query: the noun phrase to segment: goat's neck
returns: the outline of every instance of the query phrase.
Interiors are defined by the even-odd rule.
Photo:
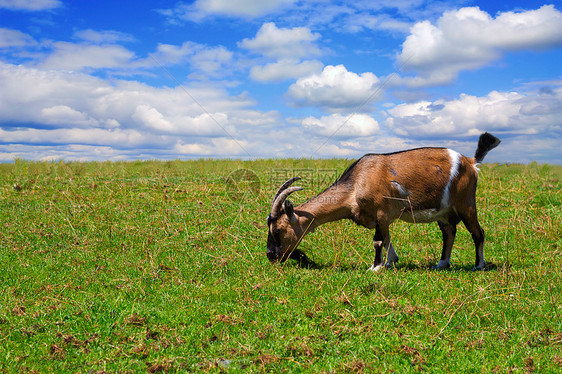
[[[309,231],[325,223],[347,218],[351,218],[351,207],[350,200],[353,195],[352,190],[349,186],[335,184],[324,191],[315,197],[295,208],[295,213],[298,215],[300,224]]]

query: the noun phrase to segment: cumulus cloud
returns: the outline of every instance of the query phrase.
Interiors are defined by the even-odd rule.
[[[228,125],[228,117],[225,113],[220,113],[209,114],[205,113],[193,116],[180,116],[173,114],[164,114],[154,107],[144,104],[140,104],[135,109],[130,118],[135,121],[140,125],[153,133],[166,133],[174,135],[202,136],[211,137],[218,137],[226,135],[221,127]]]
[[[0,0],[0,8],[3,8],[12,10],[39,11],[53,9],[62,6],[62,2],[59,0]]]
[[[482,96],[454,93],[455,99],[429,100],[427,96],[409,96],[409,104],[387,104],[385,112],[364,114],[373,109],[370,102],[380,99],[382,86],[398,86],[411,95],[423,93],[410,87],[450,83],[462,69],[476,69],[499,59],[508,51],[542,49],[560,45],[560,12],[550,5],[530,12],[508,12],[491,16],[477,8],[466,8],[429,17],[398,15],[391,8],[404,12],[427,7],[423,1],[328,3],[321,1],[252,1],[201,0],[179,5],[193,20],[213,16],[256,18],[285,7],[296,11],[275,18],[279,23],[254,23],[257,31],[236,43],[229,37],[230,46],[200,44],[192,41],[140,46],[134,35],[111,30],[72,29],[66,41],[53,41],[48,33],[29,27],[22,31],[0,28],[0,47],[4,57],[0,63],[0,159],[9,160],[18,157],[49,160],[58,158],[89,159],[204,157],[340,156],[356,157],[366,152],[385,152],[426,145],[465,146],[472,153],[474,149],[474,137],[484,130],[507,136],[501,149],[508,149],[508,140],[535,136],[536,142],[518,142],[529,146],[536,144],[552,147],[561,136],[562,98],[560,82],[545,82],[539,86],[518,88],[510,92],[494,91]],[[350,58],[339,54],[341,32],[377,30],[404,32],[413,19],[439,19],[414,24],[397,59],[413,76],[383,83],[375,74],[348,71],[351,65],[324,66],[320,60],[330,53],[324,45],[334,46],[333,58]],[[285,118],[280,112],[259,110],[260,100],[265,99],[264,106],[270,105],[286,89],[285,97],[292,107],[313,107],[311,111],[298,108],[298,119]],[[255,81],[267,83],[293,80],[285,85],[257,86],[239,75],[242,68]],[[171,80],[161,71],[161,66],[175,75],[183,85]],[[364,42],[347,46],[349,50],[365,46]],[[27,1],[39,8],[40,2]]]
[[[193,96],[198,98],[197,104],[180,88],[155,88],[138,82],[126,81],[115,81],[111,82],[82,73],[48,70],[0,63],[0,121],[3,125],[0,134],[3,143],[36,144],[59,144],[63,143],[108,146],[122,149],[147,147],[156,151],[173,149],[176,145],[208,141],[210,147],[227,144],[219,141],[214,143],[210,140],[223,138],[233,140],[230,136],[247,138],[249,133],[255,133],[257,128],[262,128],[264,132],[279,121],[277,112],[262,112],[252,109],[254,102],[242,96],[231,97],[223,90],[207,87],[186,87]]]
[[[340,114],[333,114],[328,116],[323,116],[319,118],[311,116],[302,120],[302,126],[305,131],[312,134],[331,138],[342,139],[357,137],[371,136],[379,132],[379,126],[378,122],[369,116],[364,114],[352,114],[348,116],[344,116]]]
[[[398,57],[398,61],[406,71],[418,71],[419,77],[404,79],[404,83],[414,86],[422,86],[449,83],[455,79],[460,71],[479,68],[501,57],[506,51],[537,50],[562,45],[562,13],[549,4],[536,10],[520,12],[507,12],[498,14],[496,18],[492,18],[489,14],[476,7],[463,8],[456,11],[445,12],[435,25],[428,21],[416,23],[410,30],[410,34],[402,45],[402,50]]]
[[[240,156],[247,156],[245,149],[251,149],[250,145],[248,141],[219,138],[212,139],[208,142],[186,143],[182,141],[179,142],[174,145],[174,154],[185,156],[227,157]]]
[[[34,53],[26,54],[34,66],[46,70],[85,71],[93,71],[110,70],[115,74],[121,73],[125,75],[142,74],[148,69],[181,64],[191,66],[193,77],[218,77],[223,76],[233,71],[226,68],[233,66],[233,52],[222,46],[209,46],[189,41],[183,43],[179,45],[165,44],[158,44],[154,52],[150,53],[148,57],[137,56],[133,51],[118,43],[134,41],[133,37],[127,34],[109,30],[97,31],[88,29],[76,32],[73,37],[79,42],[46,42]],[[21,47],[37,47],[38,43],[30,36],[16,30],[0,29],[0,48]]]
[[[320,49],[313,43],[320,38],[320,34],[311,32],[308,28],[304,27],[286,28],[279,28],[273,23],[265,23],[258,31],[255,37],[251,39],[244,39],[239,44],[240,47],[244,48],[271,58],[276,58],[280,59],[285,58],[296,59],[321,54]]]
[[[286,28],[279,28],[273,23],[264,23],[254,38],[247,38],[238,43],[238,46],[242,48],[263,56],[274,61],[263,65],[254,65],[250,71],[250,77],[256,81],[265,82],[277,82],[288,79],[294,79],[309,75],[318,72],[322,69],[323,65],[319,60],[307,60],[307,58],[323,54],[320,48],[316,45],[316,41],[320,38],[320,34],[311,32],[308,28],[304,27]]]
[[[59,127],[67,125],[75,127],[98,126],[99,123],[87,114],[76,110],[66,105],[54,105],[56,106],[42,108],[39,113],[43,123],[48,124],[55,125]]]
[[[135,39],[132,35],[112,30],[104,30],[100,31],[91,29],[86,29],[75,32],[74,37],[85,41],[97,44],[112,44],[118,42],[131,42],[135,40]]]
[[[200,21],[206,18],[216,16],[243,18],[253,18],[265,15],[269,13],[274,12],[283,7],[292,4],[296,0],[263,0],[259,1],[251,0],[241,0],[237,1],[225,0],[198,0],[191,4],[187,4],[183,2],[178,3],[174,8],[160,10],[159,12],[168,18],[169,22],[176,23],[187,20],[192,21]]]
[[[159,65],[172,65],[188,63],[198,75],[209,77],[217,77],[225,74],[226,67],[232,64],[233,57],[233,53],[223,46],[215,46],[211,47],[190,41],[186,41],[180,45],[159,44],[155,52],[151,54],[151,57],[133,62],[131,65],[139,67],[150,67],[154,65],[155,61]]]
[[[0,28],[0,48],[17,47],[23,47],[36,45],[37,43],[34,38],[29,35],[16,30],[9,29],[5,28]]]
[[[279,61],[261,66],[255,66],[251,68],[250,75],[252,79],[262,82],[276,82],[288,79],[294,79],[313,74],[321,71],[323,66],[322,62],[315,60],[299,61],[288,59],[284,59]]]
[[[18,30],[0,28],[0,48],[9,48],[6,53],[14,52],[14,56],[25,56],[26,61],[45,69],[55,69],[79,71],[85,69],[100,69],[131,68],[138,67],[141,60],[136,57],[135,53],[116,43],[135,41],[131,35],[111,30],[98,31],[89,29],[75,32],[73,37],[80,41],[76,43],[60,41],[56,42],[45,40],[39,43],[33,37]]]
[[[276,10],[285,5],[293,3],[296,0],[264,0],[260,1],[248,0],[243,0],[235,2],[228,0],[197,0],[194,5],[196,9],[206,14],[216,14],[230,16],[253,17],[263,15]]]
[[[196,49],[190,59],[191,66],[198,72],[203,74],[206,76],[225,76],[225,68],[230,65],[233,59],[233,53],[223,46],[211,47],[204,46]]]
[[[345,19],[344,29],[349,32],[360,32],[364,30],[373,30],[377,31],[379,30],[403,34],[407,33],[411,27],[411,22],[392,17],[390,15],[382,14],[371,14],[368,12],[361,12],[359,13],[354,13]]]
[[[164,65],[170,65],[182,63],[187,62],[189,57],[194,56],[195,51],[200,49],[202,47],[196,43],[190,41],[186,41],[180,45],[173,45],[169,44],[161,43],[157,45],[156,51],[151,54],[152,58],[157,60],[160,63]],[[147,60],[146,65],[150,65],[155,61],[149,61]]]
[[[77,71],[88,68],[98,69],[103,68],[120,68],[127,67],[135,57],[133,52],[120,45],[101,45],[79,44],[64,42],[57,42],[53,44],[53,52],[44,58],[39,66],[46,69],[56,69]]]
[[[136,130],[130,129],[119,129],[111,130],[96,128],[52,129],[54,130],[35,129],[31,128],[6,131],[0,128],[0,137],[3,142],[22,145],[30,145],[34,146],[39,145],[67,144],[71,148],[77,145],[104,146],[113,148],[122,149],[147,146],[148,144],[146,136]],[[156,148],[164,139],[153,135],[151,145]]]
[[[67,159],[66,160],[86,161],[97,160],[123,160],[141,158],[145,155],[136,151],[129,151],[121,149],[116,149],[109,146],[95,145],[78,145],[74,144],[64,145],[49,144],[44,146],[39,144],[32,145],[15,143],[11,144],[0,144],[0,161],[8,162],[18,158],[38,160],[48,162]]]
[[[361,110],[365,106],[367,102],[374,99],[380,94],[379,89],[380,80],[373,74],[369,72],[358,74],[349,71],[342,65],[332,66],[330,65],[325,67],[321,73],[302,78],[290,86],[287,93],[287,97],[297,106],[318,106],[330,111],[339,111],[349,109]]]
[[[494,91],[483,97],[479,97],[463,94],[457,99],[451,100],[424,101],[410,104],[402,104],[388,110],[389,117],[384,123],[398,135],[412,138],[443,137],[460,137],[480,134],[484,131],[495,131],[500,133],[521,134],[551,134],[562,135],[562,125],[560,121],[562,114],[562,85],[558,84],[547,89],[541,89],[528,92],[502,92]]]

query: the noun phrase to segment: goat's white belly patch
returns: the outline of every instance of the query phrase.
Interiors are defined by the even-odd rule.
[[[443,208],[439,209],[431,209],[417,210],[412,212],[410,211],[405,211],[403,215],[400,218],[401,220],[412,223],[426,223],[433,222],[439,220],[445,216],[449,212],[449,208]]]

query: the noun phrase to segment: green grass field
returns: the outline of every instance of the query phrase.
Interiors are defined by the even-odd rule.
[[[469,233],[460,225],[451,260],[453,267],[443,272],[429,269],[441,256],[441,235],[437,224],[415,225],[397,222],[391,227],[392,240],[400,258],[399,267],[378,273],[366,272],[374,259],[371,232],[345,220],[326,225],[304,239],[300,247],[320,266],[308,269],[293,261],[272,266],[265,256],[266,222],[272,196],[284,177],[302,173],[305,190],[290,196],[298,204],[325,188],[351,162],[347,160],[290,160],[216,161],[194,161],[106,163],[40,163],[20,161],[0,165],[0,372],[42,373],[231,372],[402,372],[550,373],[562,371],[562,167],[545,165],[482,165],[477,196],[480,222],[486,232],[485,257],[488,271],[472,272],[474,249]]]

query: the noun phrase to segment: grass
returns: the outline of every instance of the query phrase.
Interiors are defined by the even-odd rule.
[[[400,259],[399,267],[374,274],[366,271],[373,261],[372,232],[345,221],[325,225],[303,240],[300,247],[321,266],[310,270],[292,262],[272,266],[265,257],[266,218],[275,189],[293,171],[306,177],[300,183],[307,189],[291,196],[298,204],[329,185],[326,180],[345,169],[348,160],[287,160],[221,161],[204,160],[187,162],[73,163],[40,163],[21,161],[0,165],[0,372],[81,372],[86,373],[131,372],[444,372],[560,372],[562,368],[562,278],[562,220],[561,167],[548,165],[482,165],[477,195],[480,221],[487,234],[485,253],[487,272],[472,272],[474,248],[465,228],[459,229],[449,271],[433,271],[428,268],[440,258],[441,238],[437,225],[393,224],[391,234]],[[252,171],[232,174],[238,168]]]

